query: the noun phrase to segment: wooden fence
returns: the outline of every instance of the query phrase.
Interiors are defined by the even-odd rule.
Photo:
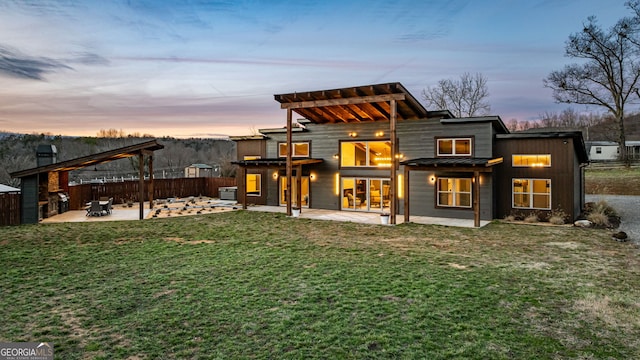
[[[205,196],[217,198],[219,195],[218,189],[221,187],[236,186],[236,178],[200,177],[202,178],[195,178],[154,179],[154,199],[161,199],[174,197]],[[126,181],[114,183],[94,184],[84,184],[69,187],[69,210],[76,210],[83,209],[89,201],[103,197],[113,197],[116,204],[125,203],[128,201],[137,202],[139,194],[139,180]],[[145,196],[144,201],[148,200],[147,190],[149,185],[149,181],[145,181]]]
[[[21,202],[20,194],[16,193],[0,193],[0,226],[15,225],[20,225]]]

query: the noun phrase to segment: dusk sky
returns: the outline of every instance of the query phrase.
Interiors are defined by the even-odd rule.
[[[625,0],[444,0],[400,1],[377,0],[267,1],[54,0],[0,0],[0,131],[95,136],[101,128],[178,137],[206,137],[224,135],[249,135],[253,129],[285,126],[286,113],[273,98],[273,94],[329,89],[399,81],[422,103],[421,91],[445,78],[458,79],[463,72],[480,73],[487,77],[493,114],[503,119],[534,120],[546,112],[559,112],[568,106],[555,104],[550,90],[543,87],[542,80],[552,71],[574,61],[564,57],[564,44],[570,34],[581,30],[588,16],[594,15],[605,29],[631,13],[624,5]],[[573,106],[580,112],[586,108]]]

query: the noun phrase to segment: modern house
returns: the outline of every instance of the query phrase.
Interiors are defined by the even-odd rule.
[[[428,111],[398,82],[355,87],[275,95],[275,99],[287,113],[287,125],[282,128],[259,130],[259,135],[232,137],[237,142],[238,188],[238,201],[244,204],[285,205],[289,215],[293,206],[346,211],[387,212],[391,213],[391,223],[396,223],[396,215],[403,215],[405,221],[410,221],[410,216],[425,216],[472,219],[478,227],[481,220],[489,220],[517,212],[549,212],[558,207],[575,219],[584,205],[583,166],[589,162],[580,132],[532,134],[511,134],[498,116],[455,118],[448,110]],[[293,111],[303,118],[293,123]]]

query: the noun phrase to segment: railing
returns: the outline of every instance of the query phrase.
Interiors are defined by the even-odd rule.
[[[20,221],[21,207],[20,194],[16,193],[0,193],[0,226],[15,225],[19,225]]]
[[[236,186],[236,178],[200,177],[202,178],[196,178],[154,179],[154,188],[153,199],[159,199],[175,197],[204,196],[219,198],[218,187]],[[69,210],[76,210],[83,209],[89,201],[103,197],[113,197],[116,204],[139,201],[139,182],[138,180],[113,183],[98,183],[77,185],[69,187]],[[146,179],[145,186],[144,201],[148,200],[147,190],[150,182]]]

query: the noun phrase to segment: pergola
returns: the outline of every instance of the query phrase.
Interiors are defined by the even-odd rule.
[[[140,219],[144,219],[144,156],[146,155],[150,158],[148,163],[150,178],[148,192],[150,207],[153,208],[153,153],[157,150],[163,149],[164,145],[160,144],[155,140],[149,141],[116,149],[86,156],[65,161],[45,165],[30,169],[14,172],[9,175],[15,178],[22,178],[39,174],[58,173],[66,174],[70,171],[103,163],[131,157],[138,156],[139,170]],[[23,190],[23,197],[25,195]]]
[[[428,116],[427,110],[399,83],[386,83],[381,84],[326,90],[303,92],[275,95],[275,100],[281,103],[281,108],[287,110],[286,140],[287,144],[286,165],[287,189],[286,193],[287,201],[287,214],[292,215],[291,189],[294,161],[292,157],[292,111],[312,122],[319,123],[342,123],[389,121],[389,131],[390,135],[392,164],[390,168],[390,220],[391,224],[396,224],[397,203],[397,173],[399,168],[398,147],[398,141],[396,131],[397,121],[424,118]]]
[[[499,158],[421,158],[408,160],[401,163],[404,165],[404,188],[409,189],[410,171],[415,170],[428,171],[445,170],[449,172],[462,172],[473,173],[472,183],[473,189],[472,207],[474,211],[474,227],[480,227],[480,173],[491,173],[493,170],[493,166],[503,162],[503,158]],[[406,195],[404,205],[404,222],[410,222],[410,205],[409,196]]]

